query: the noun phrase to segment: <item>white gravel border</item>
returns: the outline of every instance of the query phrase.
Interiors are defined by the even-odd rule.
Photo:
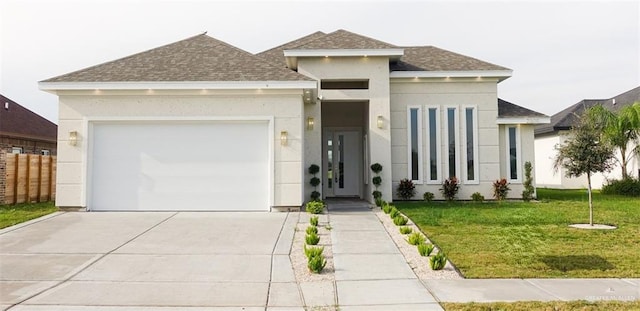
[[[389,216],[378,208],[374,212],[385,228],[385,229],[395,243],[407,262],[419,279],[423,280],[432,279],[464,279],[448,260],[444,268],[438,271],[432,270],[429,264],[429,257],[424,257],[419,254],[416,246],[409,244],[406,240],[408,235],[401,234],[399,230],[400,227],[395,225]],[[427,243],[432,243],[410,219],[405,226],[410,227],[413,232],[418,232],[424,236]],[[437,254],[440,250],[436,247],[430,256]]]
[[[289,256],[293,267],[296,279],[298,283],[308,282],[335,281],[335,272],[333,256],[331,245],[331,236],[330,231],[326,229],[328,222],[320,221],[317,227],[320,240],[317,246],[324,246],[323,255],[327,262],[325,267],[320,274],[311,273],[307,267],[307,259],[304,253],[304,249],[306,232],[306,228],[310,225],[308,221],[308,217],[299,217],[300,221],[297,225],[295,230],[292,248]]]

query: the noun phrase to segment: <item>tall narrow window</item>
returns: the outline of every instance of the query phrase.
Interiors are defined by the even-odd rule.
[[[438,159],[439,155],[438,148],[439,150],[438,131],[439,127],[438,116],[438,108],[428,108],[428,114],[427,118],[428,122],[428,146],[429,168],[429,174],[428,181],[438,183],[440,183],[439,170],[439,161]]]
[[[476,168],[477,168],[476,157],[477,148],[476,146],[477,142],[476,133],[475,109],[472,107],[465,107],[465,144],[466,150],[465,154],[466,158],[466,181],[476,181],[477,177]]]
[[[408,107],[408,149],[409,155],[408,159],[409,163],[409,175],[411,180],[419,182],[421,181],[421,162],[422,156],[421,145],[421,133],[422,129],[421,122],[421,107]]]
[[[446,116],[447,124],[447,140],[448,156],[447,160],[448,170],[448,177],[457,177],[457,168],[456,164],[457,154],[457,146],[456,131],[458,124],[457,125],[456,108],[447,108],[447,118]]]
[[[508,138],[507,136],[508,141],[509,169],[509,176],[511,180],[518,180],[519,176],[518,175],[518,161],[519,163],[518,154],[518,150],[517,141],[518,143],[517,134],[517,127],[507,127]]]

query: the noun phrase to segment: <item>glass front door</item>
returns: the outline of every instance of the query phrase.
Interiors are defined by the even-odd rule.
[[[325,196],[360,196],[360,186],[362,182],[360,172],[362,159],[360,132],[356,130],[333,130],[327,129],[325,133],[323,150],[324,154],[323,160],[326,171],[324,175],[326,179],[324,183],[324,189]]]

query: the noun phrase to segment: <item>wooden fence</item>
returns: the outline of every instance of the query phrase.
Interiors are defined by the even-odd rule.
[[[56,157],[30,154],[6,154],[5,191],[4,204],[12,204],[30,202],[43,202],[50,201],[55,199],[56,181]]]

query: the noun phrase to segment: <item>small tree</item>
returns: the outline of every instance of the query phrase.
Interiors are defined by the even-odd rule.
[[[632,105],[623,107],[617,112],[611,111],[599,104],[591,108],[587,111],[587,117],[602,125],[601,131],[603,140],[619,151],[619,158],[613,159],[621,165],[622,179],[629,179],[628,168],[628,163],[636,156],[640,153],[640,102],[637,102]],[[632,145],[636,145],[630,150],[627,149]]]
[[[571,130],[572,138],[562,145],[556,146],[557,154],[554,160],[554,169],[564,168],[569,177],[576,177],[586,174],[588,185],[589,223],[593,226],[593,209],[592,198],[591,177],[593,173],[611,171],[614,154],[612,148],[601,136],[603,132],[604,125],[597,118],[593,118],[588,111],[580,119],[577,125]]]
[[[532,168],[531,162],[528,161],[524,163],[525,174],[525,178],[523,183],[524,189],[522,192],[522,197],[525,202],[529,202],[533,197],[535,190],[532,184],[533,183],[532,174],[531,176]]]

